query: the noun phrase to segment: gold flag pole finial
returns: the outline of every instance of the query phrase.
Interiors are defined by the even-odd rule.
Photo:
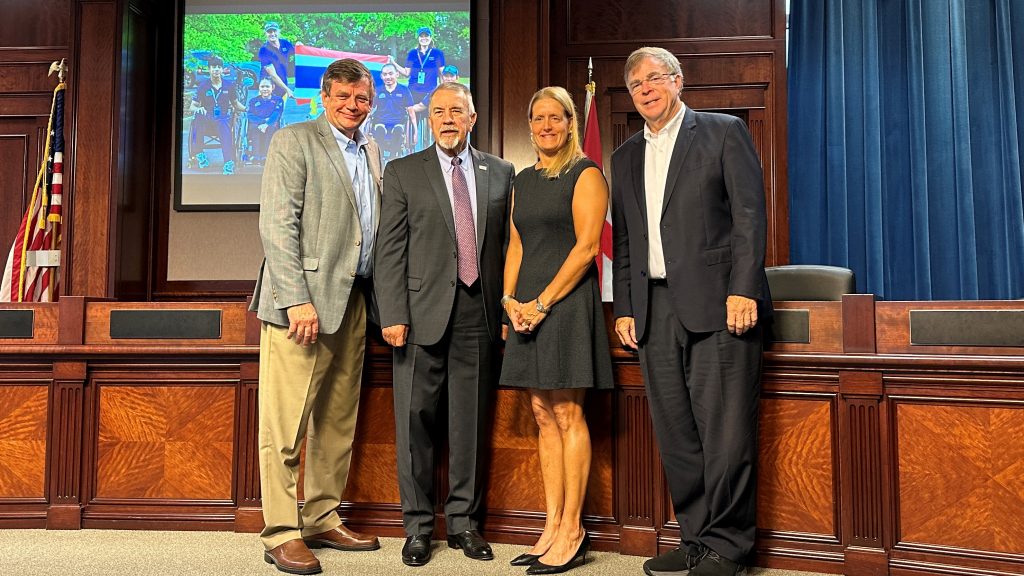
[[[67,66],[65,63],[65,59],[62,58],[59,62],[55,61],[50,65],[48,75],[49,76],[56,72],[57,73],[59,82],[63,83],[65,79],[65,75],[67,70]]]

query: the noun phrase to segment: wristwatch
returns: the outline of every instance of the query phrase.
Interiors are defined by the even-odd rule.
[[[538,296],[536,300],[536,309],[538,313],[547,314],[550,312],[550,307],[544,305]]]

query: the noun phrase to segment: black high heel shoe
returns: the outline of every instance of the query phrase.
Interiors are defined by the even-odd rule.
[[[515,566],[530,566],[537,562],[542,555],[543,554],[538,555],[527,553],[523,553],[516,557],[510,561],[510,565]]]
[[[571,559],[564,564],[556,566],[547,565],[538,560],[527,569],[526,574],[531,575],[557,574],[563,573],[580,565],[586,564],[586,555],[589,550],[591,543],[588,533],[585,532],[584,537],[578,549]]]

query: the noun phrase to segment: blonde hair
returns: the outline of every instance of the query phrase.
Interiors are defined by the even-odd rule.
[[[582,149],[580,142],[576,108],[570,95],[565,88],[555,86],[549,86],[539,90],[532,96],[528,108],[528,122],[532,117],[533,105],[541,99],[552,99],[563,107],[569,123],[568,139],[565,144],[556,154],[551,165],[543,169],[543,175],[548,178],[555,178],[571,168],[578,162],[586,157]],[[531,143],[539,156],[540,151],[532,138],[531,132]]]

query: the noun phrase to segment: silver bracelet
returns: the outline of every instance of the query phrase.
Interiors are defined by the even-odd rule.
[[[514,300],[514,296],[509,294],[504,294],[500,300],[500,304],[503,309],[506,306],[508,302]]]

